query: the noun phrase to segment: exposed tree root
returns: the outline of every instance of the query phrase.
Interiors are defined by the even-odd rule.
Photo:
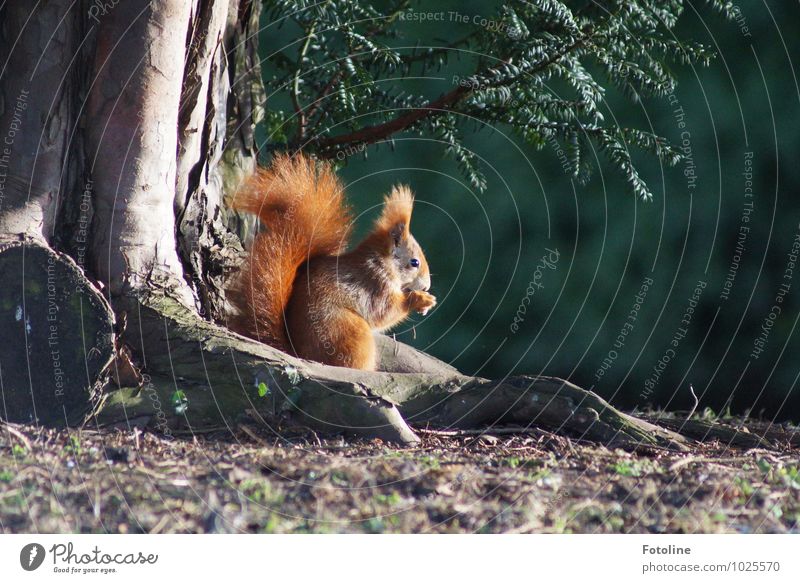
[[[96,418],[104,424],[137,421],[171,431],[233,426],[242,415],[256,416],[277,431],[288,423],[299,424],[324,432],[342,432],[413,444],[418,439],[409,425],[448,428],[479,427],[501,424],[534,425],[597,442],[628,448],[653,445],[681,450],[686,440],[680,435],[617,411],[598,396],[565,381],[549,377],[513,377],[494,381],[462,375],[445,363],[385,337],[378,338],[382,357],[380,373],[326,366],[295,358],[198,318],[166,293],[141,298],[127,310],[128,325],[123,340],[139,353],[148,376],[142,388],[125,388],[108,394]]]
[[[72,424],[81,422],[97,396],[97,380],[100,373],[111,361],[114,349],[114,316],[100,292],[92,286],[72,259],[32,240],[0,242],[0,417],[13,422],[55,424]]]
[[[379,373],[327,366],[298,359],[202,319],[172,295],[170,282],[151,281],[147,293],[114,306],[123,324],[114,362],[113,316],[107,304],[71,260],[39,245],[26,245],[24,289],[21,244],[7,244],[0,252],[0,276],[12,285],[2,287],[3,325],[0,329],[4,346],[0,370],[4,407],[0,415],[10,421],[30,421],[34,416],[46,424],[80,424],[93,407],[92,422],[102,425],[138,425],[169,433],[234,427],[244,418],[255,418],[278,433],[293,425],[328,433],[342,432],[409,444],[419,441],[412,427],[444,429],[476,429],[501,426],[536,427],[577,438],[632,450],[643,446],[683,450],[694,440],[718,440],[738,447],[759,447],[771,441],[751,432],[708,421],[653,417],[646,420],[618,411],[600,397],[564,380],[551,377],[516,376],[493,380],[463,375],[450,365],[382,335],[377,338],[380,356]],[[55,382],[48,312],[56,304],[60,367],[66,372],[64,398],[53,399]],[[129,365],[126,354],[132,353],[136,368]],[[54,289],[55,303],[48,295],[48,285]],[[26,302],[16,300],[19,288]],[[98,398],[99,381],[106,386]]]

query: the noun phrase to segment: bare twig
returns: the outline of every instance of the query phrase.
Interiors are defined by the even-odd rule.
[[[332,89],[336,86],[341,78],[343,71],[340,69],[334,74],[320,93],[317,98],[306,110],[305,115],[306,121],[311,120],[321,104],[330,93]],[[315,124],[315,127],[319,124]],[[322,119],[322,115],[320,119]]]
[[[255,431],[248,426],[244,424],[240,424],[239,429],[245,433],[257,443],[264,447],[268,446],[269,444],[259,436],[257,435]]]
[[[694,403],[692,407],[687,416],[687,421],[691,419],[692,416],[695,412],[699,404],[699,400],[695,393],[692,385],[690,383],[689,388],[689,389],[694,399]]]
[[[10,423],[4,422],[0,422],[1,425],[7,430],[9,434],[14,436],[20,441],[21,441],[27,451],[31,451],[32,447],[30,442],[26,436],[14,427]]]
[[[304,43],[299,53],[292,85],[291,96],[295,111],[298,117],[298,121],[297,142],[302,142],[304,138],[306,129],[307,117],[300,102],[299,93],[300,80],[303,62],[308,52],[311,42],[315,35],[317,21],[314,21],[307,32]]]

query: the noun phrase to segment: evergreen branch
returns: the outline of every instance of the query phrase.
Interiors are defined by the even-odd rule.
[[[413,64],[422,61],[429,61],[440,56],[446,56],[452,50],[468,44],[479,34],[478,31],[474,31],[457,40],[442,46],[434,47],[427,47],[426,51],[421,52],[401,57],[403,64],[410,67]]]
[[[395,133],[407,129],[432,114],[447,112],[449,108],[470,92],[470,88],[458,85],[455,89],[443,95],[426,106],[415,109],[403,115],[384,123],[360,129],[351,133],[327,138],[318,138],[313,140],[312,144],[322,156],[332,156],[336,151],[335,147],[347,144],[369,144],[382,140]]]
[[[473,186],[482,190],[486,185],[479,158],[463,144],[467,133],[492,124],[505,124],[539,150],[555,140],[565,146],[565,169],[580,181],[588,178],[594,165],[586,149],[596,143],[614,167],[626,177],[636,195],[650,199],[651,194],[633,164],[629,147],[642,150],[672,165],[680,159],[680,151],[659,136],[633,128],[606,127],[601,111],[607,87],[614,85],[634,101],[649,96],[662,96],[674,90],[675,78],[668,63],[707,64],[714,54],[706,46],[674,38],[673,30],[688,0],[530,0],[523,2],[503,2],[498,6],[493,28],[478,26],[475,30],[450,35],[426,48],[422,39],[407,52],[387,40],[400,38],[405,28],[398,25],[402,13],[410,4],[410,0],[391,0],[378,6],[370,0],[329,0],[313,3],[303,0],[264,0],[268,14],[274,21],[293,21],[300,27],[294,38],[301,44],[297,57],[283,54],[284,39],[276,41],[276,51],[267,57],[274,70],[268,85],[278,94],[288,95],[291,106],[270,111],[266,117],[267,133],[283,147],[308,148],[327,158],[350,148],[390,140],[398,131],[436,136]],[[397,82],[413,78],[414,71],[446,66],[449,54],[462,48],[474,72],[466,81],[434,98]],[[727,0],[705,0],[706,5],[733,19],[740,9]],[[291,138],[286,137],[288,119],[291,123]],[[594,78],[599,71],[605,79]]]
[[[321,103],[325,100],[341,79],[343,72],[341,69],[333,74],[328,82],[324,87],[317,97],[308,108],[306,112],[306,119],[310,120],[318,110]],[[316,123],[312,131],[319,125]]]
[[[300,103],[299,94],[300,92],[299,87],[302,68],[302,64],[308,52],[318,21],[315,20],[307,32],[304,43],[299,53],[298,57],[296,70],[294,75],[291,95],[293,103],[298,119],[297,142],[304,140],[307,119],[303,108]]]
[[[391,11],[389,15],[380,21],[381,24],[370,27],[365,33],[366,38],[373,37],[385,33],[386,28],[395,22],[400,15],[410,4],[410,0],[400,0],[397,4]]]
[[[464,85],[460,85],[451,91],[441,96],[429,104],[418,108],[394,119],[384,123],[363,128],[347,134],[323,138],[311,138],[308,143],[322,156],[331,157],[338,150],[337,146],[355,144],[362,145],[368,145],[387,138],[394,133],[408,129],[427,117],[452,112],[452,107],[479,87],[480,83],[469,83]],[[519,70],[516,75],[491,83],[495,87],[513,84],[523,74],[532,75],[545,69],[571,52],[585,44],[592,36],[591,30],[584,34],[529,70]],[[484,74],[491,74],[492,68]],[[473,78],[481,78],[479,74]]]

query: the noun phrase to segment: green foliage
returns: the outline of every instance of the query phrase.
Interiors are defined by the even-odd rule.
[[[69,441],[64,448],[65,452],[75,455],[81,455],[82,451],[82,448],[80,440],[76,435],[70,435]]]
[[[381,505],[396,506],[402,502],[402,497],[395,491],[393,491],[389,494],[385,494],[379,493],[374,495],[375,502]]]
[[[800,467],[796,466],[788,466],[778,469],[778,475],[779,477],[787,487],[794,489],[800,489]]]
[[[184,391],[180,390],[176,390],[171,397],[171,403],[174,409],[175,413],[179,415],[185,413],[188,407],[189,401]]]
[[[267,396],[269,393],[269,389],[265,383],[264,382],[260,382],[257,388],[259,397],[263,398]]]
[[[308,149],[322,156],[341,160],[371,144],[391,142],[397,134],[409,133],[439,140],[475,189],[487,188],[477,154],[462,145],[466,134],[487,125],[507,127],[537,148],[558,144],[567,154],[566,166],[573,178],[585,183],[592,171],[591,148],[601,150],[638,196],[649,200],[652,195],[632,160],[633,147],[653,155],[670,166],[679,162],[681,154],[663,138],[640,129],[620,127],[604,117],[606,86],[616,87],[632,100],[671,95],[676,85],[669,64],[708,64],[713,53],[700,44],[678,40],[671,32],[684,8],[684,0],[607,0],[600,2],[544,0],[487,3],[482,18],[407,0],[376,2],[345,0],[265,0],[268,48],[265,83],[270,96],[290,95],[288,100],[272,99],[266,127],[270,146]],[[431,39],[415,38],[407,23],[417,24],[435,18],[437,25]],[[408,82],[456,71],[443,89],[437,82]],[[731,17],[735,11],[729,2],[712,1],[713,8]],[[283,36],[274,34],[279,27],[285,27]]]
[[[611,468],[616,474],[624,476],[637,477],[642,476],[642,469],[638,463],[630,460],[622,460],[615,463]]]

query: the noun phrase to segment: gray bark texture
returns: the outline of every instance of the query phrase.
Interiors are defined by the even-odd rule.
[[[62,186],[70,186],[64,164],[67,159],[68,140],[75,130],[76,120],[74,111],[79,85],[65,75],[79,46],[80,30],[79,18],[68,10],[66,2],[46,2],[33,19],[28,2],[5,2],[0,11],[0,237],[13,238],[18,235],[49,241],[54,236]]]

